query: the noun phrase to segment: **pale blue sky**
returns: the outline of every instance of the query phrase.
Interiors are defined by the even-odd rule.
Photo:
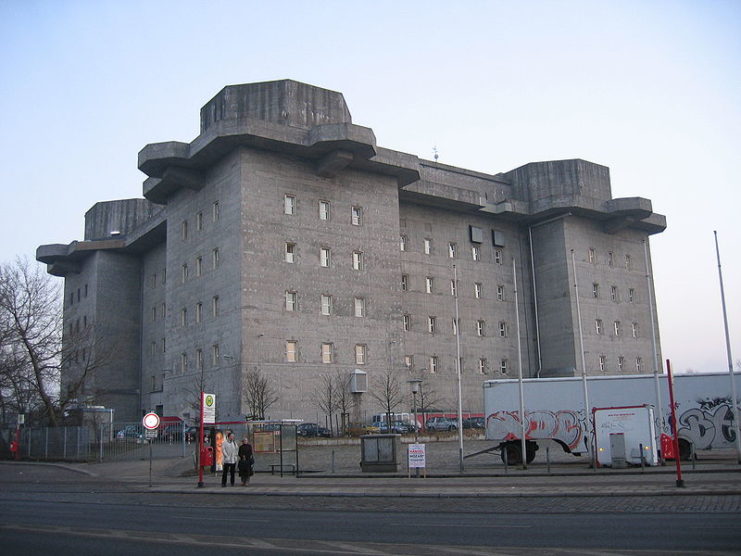
[[[526,162],[577,157],[610,166],[615,197],[640,195],[652,199],[656,211],[667,215],[669,229],[651,240],[663,351],[677,370],[727,370],[713,229],[719,232],[734,359],[741,359],[741,233],[738,226],[741,191],[741,1],[646,2],[437,2],[330,2],[56,1],[0,0],[0,187],[3,193],[3,217],[0,221],[0,261],[33,255],[38,244],[63,243],[82,238],[84,212],[97,201],[141,196],[143,176],[136,168],[136,154],[147,143],[170,140],[190,141],[198,134],[198,109],[226,84],[290,78],[343,92],[356,124],[372,127],[380,145],[430,158],[436,144],[442,162],[491,173],[510,170]]]

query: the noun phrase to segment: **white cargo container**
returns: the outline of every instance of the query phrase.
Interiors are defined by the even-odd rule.
[[[593,412],[595,436],[595,451],[597,455],[597,462],[601,465],[618,467],[627,464],[642,465],[658,465],[657,435],[655,429],[654,412],[651,406],[629,407],[595,408]]]
[[[590,408],[585,412],[582,378],[578,377],[523,379],[527,461],[533,461],[539,446],[538,441],[552,441],[558,444],[567,452],[577,455],[589,453],[589,446],[594,443],[587,438],[587,418],[595,407],[609,407],[653,405],[656,414],[655,435],[670,434],[668,385],[666,375],[659,376],[661,411],[657,409],[656,381],[653,375],[587,377],[587,385]],[[730,376],[726,373],[675,375],[674,385],[679,434],[680,454],[687,458],[692,447],[695,451],[734,447],[739,427],[733,423]],[[510,463],[521,462],[521,428],[518,379],[484,381],[483,387],[486,424],[486,438],[496,442],[503,448]],[[741,372],[734,375],[737,392],[741,392]],[[658,415],[663,417],[658,423]]]

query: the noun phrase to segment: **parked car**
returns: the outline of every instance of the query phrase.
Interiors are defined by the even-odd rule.
[[[454,431],[458,428],[456,420],[450,418],[444,417],[433,417],[428,420],[425,425],[427,430],[432,431]]]
[[[485,429],[485,421],[484,417],[471,417],[463,420],[463,429]]]
[[[166,441],[177,441],[182,440],[184,431],[182,424],[169,424],[160,428],[159,434],[160,438]]]
[[[297,435],[304,437],[330,437],[331,435],[330,431],[326,428],[322,427],[315,423],[302,423],[297,426]]]
[[[116,432],[116,440],[140,440],[143,436],[142,432],[139,426],[131,424],[126,426],[122,429]]]

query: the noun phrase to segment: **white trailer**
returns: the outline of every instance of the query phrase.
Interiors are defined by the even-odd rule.
[[[577,455],[588,454],[595,441],[588,434],[594,427],[588,427],[587,416],[591,420],[593,408],[654,405],[656,418],[656,435],[671,434],[667,376],[661,375],[658,380],[662,408],[657,408],[656,380],[653,374],[587,377],[587,389],[590,408],[585,411],[583,382],[582,377],[523,379],[525,423],[526,455],[528,463],[534,459],[539,446],[537,441],[551,441],[560,445],[565,452]],[[674,387],[680,454],[685,459],[692,451],[734,448],[739,425],[734,426],[730,377],[727,373],[674,375]],[[485,381],[483,385],[486,426],[486,438],[496,442],[509,463],[521,463],[521,431],[519,381],[515,379]],[[736,392],[741,391],[741,373],[735,373]]]

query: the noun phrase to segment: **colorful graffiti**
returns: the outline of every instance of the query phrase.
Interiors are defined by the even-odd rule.
[[[708,449],[712,446],[716,448],[732,444],[736,439],[736,431],[734,425],[733,412],[727,399],[724,404],[700,404],[700,408],[693,408],[681,414],[678,419],[680,426],[678,432],[679,438],[684,438],[693,443],[695,450]]]
[[[567,410],[555,411],[538,410],[526,413],[526,439],[536,440],[541,439],[552,439],[559,440],[572,451],[578,447],[583,437],[583,419],[577,411]],[[487,418],[487,437],[492,438],[499,438],[507,440],[512,440],[520,437],[521,425],[519,411],[500,411],[490,414]]]

